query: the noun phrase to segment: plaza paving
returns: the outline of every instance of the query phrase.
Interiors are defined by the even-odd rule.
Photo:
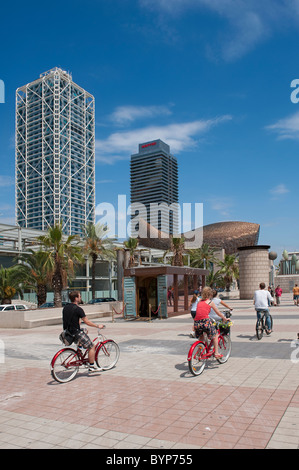
[[[110,317],[99,319],[107,327],[104,333],[119,343],[121,353],[118,364],[113,370],[88,374],[84,368],[71,383],[61,384],[53,380],[50,373],[50,360],[61,344],[58,338],[61,329],[60,325],[38,327],[30,330],[12,329],[0,329],[0,339],[5,355],[0,357],[0,448],[59,449],[194,449],[297,449],[299,445],[299,344],[296,340],[299,329],[299,307],[293,305],[291,294],[285,294],[281,306],[270,309],[274,319],[274,332],[260,341],[255,338],[255,312],[251,301],[232,300],[228,303],[233,307],[232,354],[228,362],[222,365],[212,359],[201,376],[195,377],[189,373],[186,354],[193,341],[189,336],[192,325],[191,316],[187,315],[149,322],[124,320],[118,317],[113,324]],[[95,337],[95,330],[90,329],[91,336]]]

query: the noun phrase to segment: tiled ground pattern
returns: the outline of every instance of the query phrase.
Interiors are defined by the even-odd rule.
[[[297,338],[299,308],[293,306],[290,297],[285,296],[280,307],[272,310],[275,323],[274,333],[258,342],[254,335],[255,314],[250,302],[233,301],[235,322],[232,330],[233,352],[227,364],[221,365],[214,360],[209,361],[208,367],[200,377],[194,377],[189,374],[186,356],[192,341],[189,337],[191,322],[189,315],[150,322],[118,320],[114,323],[108,318],[103,321],[107,324],[106,334],[114,338],[120,345],[121,355],[118,365],[113,370],[90,375],[84,370],[69,384],[59,384],[51,378],[49,365],[50,359],[59,347],[60,326],[42,327],[31,330],[0,330],[0,336],[5,346],[5,360],[0,365],[0,448],[42,448],[169,449],[219,448],[234,449],[299,448],[299,376],[296,350],[299,346],[293,341]],[[270,357],[273,350],[281,352],[281,357]]]

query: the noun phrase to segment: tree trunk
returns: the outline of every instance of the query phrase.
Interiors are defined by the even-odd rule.
[[[61,290],[55,289],[54,290],[54,307],[62,307],[62,297]]]
[[[37,297],[38,307],[45,303],[46,302],[47,294],[47,286],[42,284],[38,284],[37,287]]]
[[[62,305],[62,294],[63,284],[61,274],[58,272],[56,272],[53,277],[52,280],[52,285],[54,293],[54,307],[61,307]]]

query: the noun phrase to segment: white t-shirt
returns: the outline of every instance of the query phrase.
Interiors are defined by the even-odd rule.
[[[198,302],[199,302],[200,298],[198,296],[195,302],[191,304],[191,310],[192,312],[196,311]]]
[[[269,306],[269,302],[272,302],[273,300],[268,290],[260,289],[258,290],[256,290],[254,294],[254,300],[255,308],[258,309],[263,309],[263,308],[267,309]]]
[[[212,320],[216,321],[220,321],[223,319],[217,315],[215,311],[211,308],[211,310],[209,316]],[[221,299],[216,297],[212,299],[212,301],[215,305],[218,308],[221,302]]]

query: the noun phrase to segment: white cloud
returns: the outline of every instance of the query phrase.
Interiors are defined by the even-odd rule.
[[[273,131],[277,134],[279,139],[295,139],[295,140],[299,139],[299,112],[285,118],[279,120],[275,123],[271,125],[265,128]]]
[[[284,184],[280,184],[270,190],[270,192],[272,195],[277,196],[288,193],[289,191],[289,190]]]
[[[163,126],[150,126],[133,130],[113,133],[106,139],[102,140],[96,140],[96,160],[103,163],[112,164],[120,160],[129,159],[131,154],[137,153],[139,143],[160,139],[169,145],[172,153],[178,154],[184,150],[197,147],[199,137],[208,131],[214,126],[232,119],[231,116],[225,115],[214,119],[204,120],[199,120],[183,123],[176,123]]]
[[[120,106],[111,114],[110,119],[114,122],[119,125],[128,124],[138,119],[150,118],[162,116],[168,116],[172,114],[169,108],[165,106],[132,106]]]
[[[15,225],[15,218],[14,214],[15,208],[13,205],[8,203],[2,202],[0,205],[0,223],[5,224],[11,225]]]
[[[211,198],[207,201],[209,201],[211,205],[211,209],[217,211],[221,216],[226,217],[230,217],[231,215],[231,209],[234,205],[234,203],[232,199],[228,197],[223,197],[219,198],[217,197],[213,197],[215,198]]]
[[[261,42],[269,38],[272,34],[278,30],[283,30],[284,26],[289,27],[297,27],[299,18],[299,4],[298,0],[293,1],[281,0],[176,0],[139,0],[140,5],[143,7],[159,13],[159,19],[163,22],[163,12],[165,17],[167,12],[167,22],[171,16],[178,18],[189,11],[203,15],[205,11],[209,11],[219,16],[225,20],[217,30],[213,30],[213,37],[205,38],[209,43],[207,49],[209,52],[210,57],[216,58],[220,55],[223,60],[230,61],[236,60],[249,52]]]
[[[15,184],[15,180],[14,178],[10,176],[0,175],[0,187],[4,187],[13,186]]]

